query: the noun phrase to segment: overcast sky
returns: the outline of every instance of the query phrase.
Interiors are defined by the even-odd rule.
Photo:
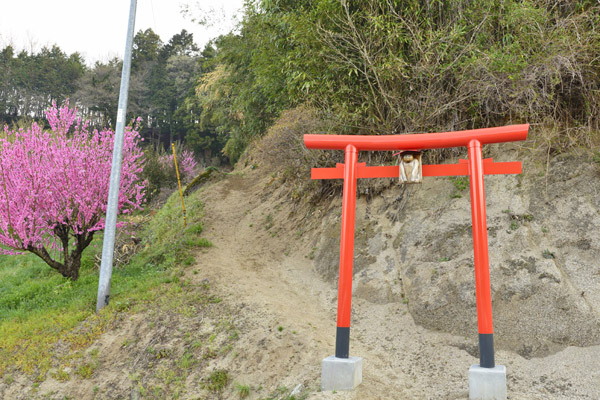
[[[0,49],[11,43],[17,48],[36,51],[45,46],[56,44],[64,51],[69,54],[77,51],[84,56],[88,64],[98,61],[105,61],[116,56],[121,57],[124,51],[129,10],[130,0],[0,0]],[[137,10],[135,32],[151,28],[166,42],[175,34],[184,29],[194,34],[195,41],[202,47],[209,39],[234,29],[236,15],[243,5],[243,0],[137,0]],[[203,26],[191,19],[207,19],[211,21],[211,26]],[[182,10],[187,4],[190,11],[186,16],[182,15]]]

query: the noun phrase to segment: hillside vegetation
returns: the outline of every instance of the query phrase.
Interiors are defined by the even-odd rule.
[[[302,104],[313,106],[326,118],[335,122],[335,131],[342,133],[385,134],[464,129],[523,122],[545,125],[553,133],[548,144],[555,149],[592,144],[599,118],[599,94],[600,8],[594,1],[512,0],[451,1],[379,0],[358,1],[346,0],[265,0],[248,2],[239,33],[232,33],[216,41],[217,54],[215,70],[203,76],[197,89],[203,108],[202,120],[211,122],[228,139],[223,152],[235,161],[250,141],[261,135],[283,110]]]
[[[97,245],[101,245],[101,237],[94,240],[95,245],[84,252],[79,280],[75,281],[59,276],[35,256],[2,256],[0,299],[0,376],[9,381],[14,374],[25,374],[40,382],[44,381],[49,370],[53,368],[52,376],[60,380],[68,380],[72,376],[62,370],[68,368],[76,373],[83,363],[81,350],[85,349],[113,324],[118,314],[133,309],[144,309],[146,304],[160,297],[168,299],[170,294],[179,293],[184,284],[179,277],[180,269],[195,262],[190,250],[210,246],[210,242],[200,236],[202,232],[202,205],[199,201],[188,204],[188,226],[183,230],[183,219],[177,193],[165,205],[153,218],[143,215],[129,217],[134,233],[121,234],[117,246],[115,260],[116,264],[111,285],[111,303],[101,313],[94,315],[98,282],[99,250]],[[60,346],[66,346],[67,352],[60,353]]]

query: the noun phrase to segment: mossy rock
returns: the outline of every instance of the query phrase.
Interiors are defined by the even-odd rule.
[[[196,189],[208,181],[215,172],[221,172],[217,167],[209,166],[201,173],[194,178],[185,188],[182,195],[186,196],[192,193]]]

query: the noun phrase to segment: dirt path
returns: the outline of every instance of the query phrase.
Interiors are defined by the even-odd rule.
[[[234,357],[222,361],[232,373],[237,383],[249,384],[253,389],[249,398],[262,398],[282,387],[309,394],[308,399],[464,399],[468,397],[468,368],[479,361],[466,351],[474,349],[476,335],[470,339],[429,331],[414,324],[406,305],[398,303],[379,305],[358,299],[353,299],[353,307],[350,354],[364,358],[363,383],[353,392],[335,393],[319,392],[321,359],[334,353],[335,334],[336,286],[322,280],[309,257],[314,229],[302,225],[298,216],[292,216],[290,206],[269,178],[260,178],[260,172],[248,168],[202,190],[202,197],[205,204],[205,235],[215,245],[196,257],[203,274],[189,276],[196,281],[207,279],[223,292],[227,300],[243,306],[245,318],[240,323],[241,336],[234,349]],[[497,351],[497,362],[507,366],[509,399],[600,399],[600,346],[587,348],[570,348],[547,358],[526,360],[513,352]]]

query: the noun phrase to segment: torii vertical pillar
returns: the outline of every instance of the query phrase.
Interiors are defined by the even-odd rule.
[[[344,177],[340,251],[337,318],[335,356],[328,357],[322,361],[321,389],[325,391],[332,390],[352,390],[362,382],[362,357],[349,357],[350,327],[353,268],[356,199],[358,150],[354,145],[348,144],[345,149]]]
[[[348,145],[345,150],[343,201],[341,228],[340,259],[339,268],[338,301],[338,310],[336,336],[335,357],[340,358],[349,358],[349,346],[353,267],[354,242],[355,222],[355,210],[357,179],[357,164],[358,152],[355,146]]]
[[[469,370],[469,400],[503,400],[507,399],[506,378],[506,367],[501,365],[496,367],[494,357],[493,325],[489,262],[487,228],[482,151],[481,143],[475,139],[468,142],[468,153],[473,237],[477,316],[479,339],[480,364],[471,366]]]
[[[480,356],[480,366],[486,368],[493,368],[495,364],[494,359],[493,326],[491,295],[491,288],[489,272],[489,263],[487,229],[485,200],[483,170],[481,144],[476,140],[472,140],[468,146],[470,186],[474,256],[474,261],[477,307],[477,313]]]

